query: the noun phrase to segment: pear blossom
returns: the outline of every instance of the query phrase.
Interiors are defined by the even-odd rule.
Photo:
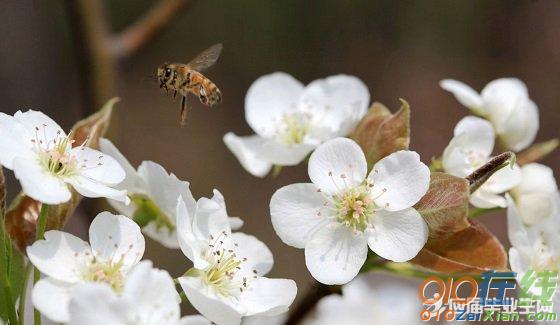
[[[345,138],[337,138],[326,142],[316,149],[309,159],[308,173],[312,183],[303,183],[288,185],[276,191],[271,199],[270,208],[273,227],[284,243],[297,248],[304,248],[306,265],[315,279],[326,284],[345,284],[356,276],[366,259],[368,247],[381,257],[398,262],[408,261],[414,257],[426,243],[428,236],[427,224],[413,207],[428,191],[430,180],[430,172],[427,166],[421,162],[418,153],[411,151],[398,151],[378,161],[368,175],[366,158],[360,147],[352,140]]]
[[[479,94],[469,86],[459,81],[448,79],[440,81],[440,86],[444,89],[453,93],[459,102],[477,114],[483,116],[491,121],[499,137],[510,150],[519,151],[528,147],[535,139],[539,126],[539,118],[538,107],[529,97],[527,87],[521,80],[514,78],[502,78],[490,82],[484,88],[480,94]]]
[[[46,276],[35,284],[32,293],[32,300],[34,305],[43,315],[56,322],[68,322],[69,318],[68,304],[76,287],[81,284],[90,282],[105,283],[116,292],[123,292],[127,275],[143,256],[145,245],[144,239],[137,224],[125,216],[102,212],[92,222],[89,229],[90,244],[71,234],[56,230],[46,231],[44,240],[39,240],[27,247],[27,254],[31,263]]]
[[[189,213],[194,214],[196,209],[196,202],[189,188],[190,182],[179,180],[173,173],[169,174],[161,165],[151,161],[143,161],[136,171],[121,152],[109,140],[101,138],[100,147],[103,152],[112,156],[124,168],[126,175],[125,180],[119,184],[116,188],[126,190],[131,200],[131,204],[126,205],[119,201],[108,199],[109,204],[120,213],[134,219],[142,228],[143,233],[169,248],[179,248],[176,232],[176,213],[177,197],[183,197]],[[222,195],[216,191],[213,200],[225,211],[225,203]],[[243,223],[238,217],[230,217],[230,221],[233,227],[237,229],[241,227]]]
[[[510,195],[507,195],[508,205],[507,214],[508,232],[508,236],[512,246],[509,251],[509,261],[512,270],[517,273],[518,280],[529,270],[538,271],[560,271],[560,213],[556,212],[546,220],[544,220],[530,227],[526,227],[516,205]],[[560,206],[560,194],[556,193],[554,200],[556,206]],[[533,288],[535,294],[539,294],[540,288]],[[560,303],[560,294],[557,292],[556,300]]]
[[[0,112],[0,164],[9,169],[14,171],[16,177],[20,182],[23,190],[29,197],[47,204],[58,204],[69,201],[72,195],[67,185],[71,186],[80,194],[87,197],[105,197],[128,203],[128,198],[125,191],[120,191],[112,188],[123,180],[125,176],[123,169],[113,158],[98,151],[87,147],[83,143],[73,148],[73,142],[57,123],[43,113],[38,111],[29,110],[25,112],[18,111],[12,116]]]
[[[245,116],[249,125],[256,134],[248,136],[238,136],[231,132],[224,135],[224,142],[248,172],[255,176],[264,177],[274,165],[287,166],[298,165],[315,148],[324,141],[337,137],[348,135],[367,112],[370,96],[368,89],[358,78],[347,75],[337,75],[313,81],[307,86],[282,71],[259,77],[250,87],[245,98]]]
[[[211,207],[215,204],[210,199],[201,198],[197,203],[196,215],[191,215],[183,200],[178,199],[177,211],[178,221],[178,236],[182,251],[192,262],[194,266],[178,279],[190,303],[207,319],[217,324],[239,324],[244,316],[273,316],[286,312],[296,296],[297,289],[294,281],[286,279],[270,279],[263,276],[271,270],[273,263],[273,257],[266,245],[254,237],[241,233],[232,233],[226,215]]]
[[[307,325],[374,325],[393,324],[397,325],[426,324],[420,320],[421,305],[418,299],[418,284],[400,279],[396,279],[383,275],[366,273],[358,276],[353,280],[341,288],[342,295],[332,294],[321,299],[316,306],[314,312],[302,324]]]
[[[105,283],[88,283],[77,287],[69,303],[70,325],[104,324],[119,325],[135,324],[142,325],[152,325],[164,324],[168,325],[205,324],[211,324],[199,316],[189,316],[180,318],[180,305],[181,300],[177,292],[172,278],[166,271],[153,268],[151,261],[142,261],[131,270],[124,284],[121,292],[117,292]]]
[[[446,172],[452,175],[460,177],[466,177],[480,167],[489,161],[494,147],[495,135],[491,124],[487,121],[481,118],[471,116],[467,116],[460,121],[456,126],[454,130],[454,136],[444,151],[442,159],[443,167]],[[521,180],[521,174],[519,166],[514,165],[513,168],[505,167],[499,170],[494,174],[476,191],[470,196],[470,203],[475,206],[480,208],[507,207],[506,200],[501,194],[515,187]]]
[[[556,203],[558,194],[558,187],[551,168],[538,163],[531,163],[521,167],[521,182],[509,192],[514,200],[519,215],[526,226],[531,226],[551,217],[553,215],[559,213],[558,209],[560,208]]]

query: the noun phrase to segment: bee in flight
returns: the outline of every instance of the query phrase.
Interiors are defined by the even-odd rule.
[[[173,99],[178,93],[182,96],[181,103],[181,111],[180,115],[181,121],[181,125],[184,125],[187,117],[187,95],[191,93],[198,97],[201,103],[211,107],[221,102],[221,93],[217,86],[200,72],[210,67],[216,63],[223,47],[221,43],[210,47],[197,56],[187,64],[175,63],[165,63],[157,68],[157,78],[160,84],[160,88],[173,91]]]

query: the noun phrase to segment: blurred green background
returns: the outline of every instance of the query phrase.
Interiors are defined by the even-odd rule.
[[[269,245],[276,259],[272,277],[294,278],[298,284],[300,298],[313,281],[304,264],[303,251],[283,245],[272,229],[267,205],[274,190],[291,183],[308,181],[305,165],[285,169],[278,178],[258,179],[245,172],[222,142],[222,137],[228,130],[243,135],[252,133],[244,119],[244,96],[251,83],[261,75],[284,70],[303,82],[340,73],[356,75],[369,87],[372,98],[396,110],[399,98],[405,98],[412,106],[412,149],[420,153],[424,162],[441,153],[451,138],[454,125],[468,112],[448,93],[439,88],[438,81],[446,77],[462,80],[479,90],[489,81],[501,77],[518,77],[528,85],[531,98],[539,105],[541,127],[536,141],[559,137],[558,124],[560,120],[560,2],[555,0],[525,1],[464,0],[418,1],[285,1],[261,0],[239,1],[200,0],[178,15],[152,42],[131,58],[118,65],[116,94],[123,99],[117,106],[111,138],[135,167],[143,160],[154,160],[182,179],[190,181],[195,197],[210,196],[214,187],[224,193],[230,214],[245,219],[244,232],[254,234]],[[81,82],[85,62],[76,45],[76,29],[67,11],[69,1],[3,0],[0,6],[0,89],[1,111],[11,114],[19,109],[39,109],[51,116],[68,130],[75,121],[87,114],[87,102]],[[210,45],[220,42],[225,46],[218,64],[206,74],[222,89],[224,103],[209,110],[194,99],[187,126],[180,129],[178,121],[179,103],[167,98],[154,81],[148,78],[163,61],[185,62]],[[112,31],[120,31],[148,9],[154,2],[146,0],[114,0],[103,2]],[[177,277],[190,265],[181,252],[166,249],[149,240],[145,257]],[[508,247],[504,212],[481,218]],[[90,218],[81,208],[66,229],[84,238]],[[558,174],[560,153],[556,152],[543,161]],[[10,196],[20,190],[10,175]]]

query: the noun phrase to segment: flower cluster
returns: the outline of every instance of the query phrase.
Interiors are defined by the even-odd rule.
[[[364,272],[381,269],[399,273],[399,265],[412,272],[426,270],[463,273],[506,268],[507,258],[503,247],[489,231],[469,217],[469,201],[477,214],[507,208],[508,233],[512,246],[509,251],[509,265],[521,276],[530,270],[560,270],[560,193],[551,169],[536,162],[551,150],[532,145],[538,129],[538,110],[521,81],[509,78],[491,81],[480,94],[456,80],[443,80],[440,84],[476,115],[463,118],[455,127],[453,137],[441,155],[428,167],[415,151],[410,150],[410,108],[404,100],[402,108],[394,114],[377,102],[368,110],[370,95],[366,86],[356,77],[341,75],[316,80],[305,86],[286,73],[277,72],[257,79],[249,89],[245,101],[246,120],[256,134],[241,137],[229,132],[222,140],[248,172],[262,178],[274,167],[298,165],[307,159],[309,182],[286,185],[275,191],[270,200],[270,218],[275,232],[286,245],[305,250],[305,263],[312,276],[323,285],[342,285],[342,295],[328,295],[318,303],[314,316],[306,318],[305,324],[367,323],[373,319],[383,323],[397,323],[390,312],[395,298],[410,302],[411,290],[374,289]],[[272,324],[284,321],[298,291],[294,280],[265,277],[273,268],[273,255],[265,243],[251,235],[238,232],[244,221],[228,214],[224,196],[214,188],[212,197],[195,199],[189,184],[153,161],[144,161],[135,169],[113,143],[102,137],[109,118],[101,115],[91,117],[67,135],[53,120],[38,111],[16,112],[13,117],[0,112],[0,164],[13,171],[23,190],[6,214],[18,222],[27,221],[35,231],[32,238],[22,239],[29,262],[37,269],[30,297],[36,310],[51,321],[72,324]],[[104,197],[119,214],[100,212],[90,224],[88,242],[60,230],[81,197]],[[144,259],[145,235],[168,248],[181,250],[190,266],[175,277]],[[503,150],[521,151],[519,161],[496,161],[495,143]],[[399,319],[407,324],[418,322],[417,305],[405,304],[400,312],[415,317]],[[187,301],[201,314],[181,317],[180,304]],[[0,262],[0,284],[7,288],[7,298],[13,298],[4,282],[5,266]],[[23,319],[15,313],[16,303],[11,303],[10,323]],[[20,310],[25,309],[25,294],[19,295]],[[11,237],[28,236],[27,228]],[[4,226],[0,246],[4,253]],[[0,195],[4,184],[0,172]],[[511,152],[496,157],[513,157]]]
[[[273,166],[290,166],[300,164],[310,152],[324,141],[349,134],[366,113],[371,98],[366,86],[356,77],[345,75],[338,75],[313,81],[305,87],[297,80],[285,73],[277,72],[257,79],[248,90],[245,100],[245,115],[248,123],[256,135],[240,137],[232,133],[224,135],[224,142],[248,172],[255,176],[264,177]]]

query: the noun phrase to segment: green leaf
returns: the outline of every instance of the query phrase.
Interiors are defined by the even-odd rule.
[[[15,303],[21,291],[23,285],[24,271],[23,258],[17,251],[13,249],[11,241],[5,229],[5,210],[6,188],[4,175],[1,165],[0,168],[0,255],[0,297],[2,302],[0,305],[0,317],[15,324],[17,321],[17,317],[15,309]]]
[[[171,218],[164,212],[159,208],[159,206],[148,197],[144,195],[138,194],[133,194],[131,198],[137,208],[133,216],[134,221],[142,228],[146,226],[149,222],[154,222],[157,228],[165,227],[171,230],[175,230],[175,225],[171,222]]]

